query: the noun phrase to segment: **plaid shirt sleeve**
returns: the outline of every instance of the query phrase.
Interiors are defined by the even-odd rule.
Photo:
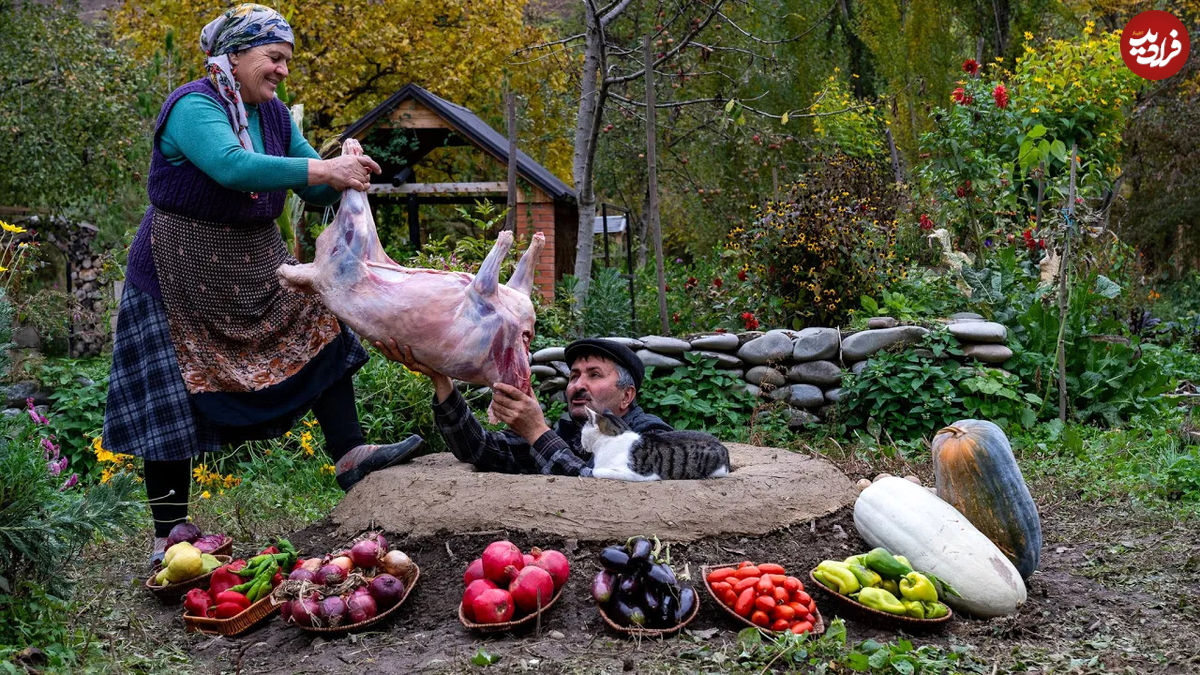
[[[554,430],[546,432],[531,446],[524,438],[511,431],[486,431],[471,413],[466,401],[456,390],[445,401],[433,403],[435,423],[455,457],[461,461],[473,464],[480,470],[509,473],[570,475],[590,475],[590,469]]]

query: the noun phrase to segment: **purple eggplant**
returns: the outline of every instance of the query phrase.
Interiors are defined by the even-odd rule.
[[[677,579],[673,571],[668,565],[661,563],[656,563],[649,566],[646,576],[661,587],[674,589],[677,585]]]
[[[675,623],[679,623],[692,613],[698,601],[697,595],[693,587],[687,584],[682,584],[680,587],[678,603],[675,610]]]
[[[676,617],[679,604],[678,600],[668,592],[664,594],[658,611],[650,613],[657,627],[664,628],[671,627],[680,622]]]
[[[629,565],[630,559],[629,553],[624,550],[621,546],[610,546],[602,550],[600,557],[601,564],[607,569],[618,573],[626,571]]]
[[[640,604],[646,611],[647,616],[655,616],[659,611],[663,600],[655,589],[645,586],[643,589],[642,600]]]
[[[629,625],[644,626],[646,622],[646,616],[643,610],[635,605],[631,605],[617,599],[614,606],[619,622]]]
[[[598,602],[603,603],[607,603],[611,598],[616,585],[616,576],[612,571],[604,570],[597,574],[593,581],[592,588],[592,594],[594,599]]]

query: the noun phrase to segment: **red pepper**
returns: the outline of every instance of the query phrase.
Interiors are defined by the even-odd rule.
[[[217,604],[215,608],[215,617],[219,619],[226,619],[234,617],[241,613],[244,609],[242,606],[235,602],[227,602],[223,603]]]
[[[283,579],[283,575],[279,572],[278,572],[272,577],[271,584],[272,589],[277,586],[281,583]]]
[[[208,594],[202,588],[195,588],[188,591],[184,601],[184,605],[186,613],[194,616],[206,617],[212,603]]]
[[[258,555],[271,555],[280,553],[280,550],[276,546],[272,545],[262,550]]]
[[[246,564],[245,560],[240,559],[217,568],[213,573],[210,580],[209,591],[210,596],[215,600],[219,594],[235,586],[242,584],[244,581],[235,571],[244,568]]]
[[[245,595],[235,591],[227,590],[218,594],[215,599],[218,605],[231,602],[239,605],[244,609],[249,607],[251,603]]]

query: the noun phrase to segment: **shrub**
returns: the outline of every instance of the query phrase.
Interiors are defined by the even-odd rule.
[[[858,304],[860,296],[876,293],[905,276],[896,255],[897,233],[895,217],[897,198],[880,166],[842,156],[828,157],[792,187],[787,200],[767,203],[755,221],[731,231],[729,247],[738,252],[737,260],[764,291],[782,300],[781,317],[757,317],[766,323],[797,328],[807,325],[839,325]]]
[[[746,391],[745,382],[728,371],[717,369],[714,362],[698,354],[686,353],[685,364],[665,373],[654,369],[647,376],[638,397],[639,404],[649,412],[657,415],[677,429],[691,429],[704,431],[724,440],[740,440],[745,438],[755,403],[753,396]]]

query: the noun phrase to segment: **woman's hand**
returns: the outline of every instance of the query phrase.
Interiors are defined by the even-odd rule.
[[[371,173],[378,174],[382,172],[380,166],[367,155],[344,155],[326,160],[309,159],[309,185],[326,184],[337,190],[353,189],[363,191],[369,187]]]

